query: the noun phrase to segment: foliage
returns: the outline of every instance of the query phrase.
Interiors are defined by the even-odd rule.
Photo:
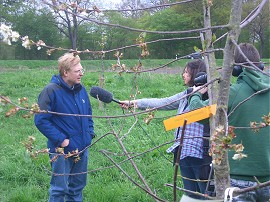
[[[4,43],[1,43],[0,41],[0,59],[2,60],[15,59],[15,46],[11,46]]]
[[[16,30],[23,36],[28,36],[32,40],[37,41],[43,39],[46,44],[50,46],[58,46],[61,39],[56,28],[53,24],[54,20],[53,16],[47,11],[44,9],[42,13],[37,13],[35,9],[30,9],[26,11],[21,15],[17,16],[16,20],[13,26],[15,30]],[[46,49],[37,50],[35,47],[30,50],[24,50],[26,49],[20,45],[22,44],[17,44],[15,52],[16,58],[17,59],[53,59],[46,54]],[[59,53],[55,54],[53,58],[57,57]]]
[[[174,31],[178,30],[178,31],[192,28],[189,22],[193,21],[192,17],[179,13],[173,8],[168,8],[156,13],[152,15],[146,13],[140,20],[141,28],[156,31]],[[199,40],[177,40],[173,40],[171,41],[165,41],[157,43],[151,44],[149,46],[150,54],[149,58],[175,58],[175,55],[183,55],[194,52],[193,47],[195,46],[199,46],[200,42]],[[160,34],[147,34],[146,41],[151,41],[163,39],[182,37],[178,35],[165,35],[161,36]],[[186,36],[195,36],[190,34]]]
[[[22,9],[18,9],[24,6],[23,5],[24,0],[2,0],[0,4],[0,20],[1,22],[5,22],[9,23],[14,21],[13,20],[14,16],[15,16],[22,11],[20,10]]]
[[[269,23],[270,19],[269,12],[269,3],[264,6],[264,7],[261,12],[256,19],[253,20],[248,26],[243,29],[244,33],[240,35],[240,41],[243,42],[250,41],[250,42],[255,44],[260,53],[261,57],[269,57],[269,45],[270,41],[268,35],[269,37],[270,32]],[[248,0],[243,3],[243,16],[245,17],[249,15],[250,10],[252,10],[257,6],[260,1],[256,0]]]
[[[120,28],[112,27],[105,27],[104,32],[107,37],[107,40],[105,46],[105,50],[110,50],[114,48],[118,48],[130,45],[136,44],[136,38],[138,37],[140,33],[136,32],[131,32],[131,31]],[[134,19],[130,17],[123,17],[120,13],[110,12],[105,15],[111,24],[120,24],[124,26],[128,26],[132,25],[132,27],[137,28],[139,27],[139,23],[137,19]],[[138,58],[140,49],[137,47],[121,50],[123,53],[125,59]],[[106,59],[113,59],[113,53],[109,54],[106,54]]]

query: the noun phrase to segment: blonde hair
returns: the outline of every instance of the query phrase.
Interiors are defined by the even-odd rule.
[[[63,72],[72,69],[70,68],[78,64],[79,62],[80,64],[80,58],[79,56],[74,54],[75,53],[66,53],[58,59],[58,69],[61,76],[65,73]]]

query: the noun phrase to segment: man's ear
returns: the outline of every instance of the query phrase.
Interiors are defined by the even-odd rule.
[[[66,77],[68,73],[68,71],[66,70],[63,71],[63,76],[65,76]]]

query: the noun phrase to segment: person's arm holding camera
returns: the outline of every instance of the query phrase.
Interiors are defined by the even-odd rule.
[[[200,89],[202,87],[200,86],[193,86],[193,92],[195,92],[195,93],[189,96],[189,99],[188,99],[190,110],[193,110],[204,107],[204,106],[208,106],[209,104],[209,99],[205,100],[203,100],[203,93],[204,95],[207,91],[208,90],[207,87]],[[199,88],[200,90],[198,90]],[[196,92],[194,91],[198,91]]]

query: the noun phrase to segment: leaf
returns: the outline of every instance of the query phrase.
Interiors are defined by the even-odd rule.
[[[146,37],[146,32],[142,32],[139,36],[139,37],[144,38]]]
[[[200,52],[200,49],[196,46],[194,46],[194,51],[196,52]]]
[[[212,36],[212,42],[216,41],[216,35],[214,33]]]

